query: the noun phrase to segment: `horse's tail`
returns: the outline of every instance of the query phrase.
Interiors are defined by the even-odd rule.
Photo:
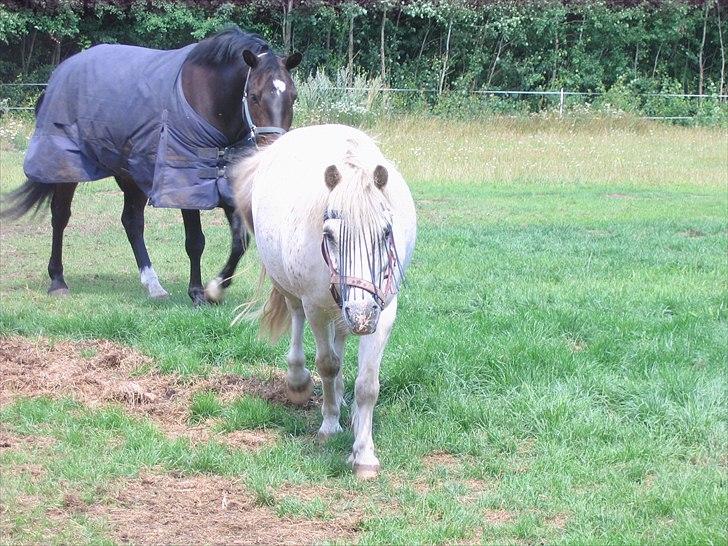
[[[3,206],[0,212],[0,218],[17,219],[23,216],[32,210],[34,215],[38,213],[41,209],[48,205],[56,187],[55,184],[49,184],[33,182],[27,180],[23,185],[3,196]]]
[[[283,293],[273,284],[267,300],[260,308],[260,298],[267,275],[265,268],[261,266],[261,271],[255,295],[252,300],[240,306],[240,311],[233,320],[233,325],[243,320],[259,320],[259,336],[274,343],[290,329],[291,319]]]

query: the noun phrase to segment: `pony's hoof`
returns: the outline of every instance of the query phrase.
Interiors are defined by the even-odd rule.
[[[337,434],[343,431],[340,425],[335,426],[337,427],[333,427],[329,430],[322,430],[320,429],[317,433],[316,439],[319,444],[325,444],[326,442]]]
[[[293,405],[304,407],[309,403],[314,387],[313,381],[309,376],[308,382],[301,386],[302,387],[295,388],[291,386],[286,381],[286,397]]]
[[[206,286],[204,291],[204,295],[207,301],[217,304],[221,303],[223,301],[224,295],[223,279],[220,277],[214,277]]]
[[[380,469],[380,465],[364,464],[354,464],[353,469],[356,478],[360,480],[370,480],[375,478],[379,475]]]
[[[65,297],[69,295],[70,294],[70,290],[66,287],[60,287],[58,288],[52,288],[48,290],[48,294],[55,297],[56,296]]]

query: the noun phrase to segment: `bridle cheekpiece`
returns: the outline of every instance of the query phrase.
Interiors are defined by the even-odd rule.
[[[387,238],[387,268],[384,277],[387,281],[383,289],[380,288],[373,283],[362,278],[349,276],[342,276],[333,265],[326,238],[322,238],[321,249],[323,258],[329,270],[330,276],[330,293],[340,309],[343,303],[340,287],[345,286],[359,288],[371,294],[382,309],[385,307],[387,296],[396,294],[398,290],[395,281],[396,272],[399,268],[393,233],[390,228]],[[324,221],[330,218],[327,212],[324,216]]]
[[[249,68],[246,76],[243,93],[242,102],[242,106],[244,123],[249,127],[249,130],[243,138],[245,142],[251,141],[257,148],[257,140],[259,135],[275,134],[282,135],[288,131],[280,127],[268,126],[259,127],[255,125],[250,112],[248,101],[248,86],[250,75],[253,69]]]

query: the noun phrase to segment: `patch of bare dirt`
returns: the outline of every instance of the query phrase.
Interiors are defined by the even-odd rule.
[[[226,434],[211,430],[216,421],[210,420],[200,425],[191,425],[188,421],[191,398],[195,393],[206,390],[216,392],[224,402],[245,394],[257,396],[275,403],[287,403],[284,376],[278,371],[270,373],[268,378],[244,377],[232,374],[220,374],[194,383],[186,382],[174,374],[160,374],[154,369],[150,358],[128,347],[107,340],[64,341],[53,343],[43,339],[31,340],[20,337],[0,338],[0,404],[8,403],[18,396],[69,396],[90,407],[97,407],[115,402],[132,414],[147,416],[169,436],[186,438],[193,442],[204,442],[212,439],[234,448],[256,449],[272,443],[277,439],[274,433],[262,431],[236,431]],[[6,443],[0,430],[0,446]]]
[[[438,468],[453,469],[459,467],[461,463],[459,459],[453,455],[449,453],[441,451],[436,451],[426,455],[422,460],[423,466],[430,470]]]
[[[690,228],[686,230],[679,233],[681,235],[688,238],[693,238],[704,237],[705,233],[698,229]]]
[[[564,530],[568,521],[568,515],[560,513],[546,519],[545,522],[547,525],[557,530]]]
[[[104,503],[87,507],[86,515],[105,518],[109,523],[112,538],[120,543],[152,544],[307,544],[334,541],[352,542],[357,533],[358,517],[345,514],[327,521],[279,517],[271,508],[257,505],[254,496],[240,483],[216,476],[200,476],[184,477],[148,475],[124,483]]]
[[[55,439],[51,437],[40,435],[21,435],[11,431],[0,425],[0,450],[8,449],[29,448],[46,448],[51,446],[55,443]]]
[[[484,511],[484,520],[487,524],[494,525],[498,525],[507,523],[515,519],[516,515],[513,513],[503,509],[490,509]]]

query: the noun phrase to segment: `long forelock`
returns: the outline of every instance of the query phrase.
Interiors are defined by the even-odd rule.
[[[329,193],[327,207],[328,212],[336,212],[349,229],[367,233],[379,233],[388,226],[391,220],[391,208],[390,203],[385,193],[374,185],[372,169],[362,164],[350,156],[346,161],[346,172],[342,173],[342,181]]]

